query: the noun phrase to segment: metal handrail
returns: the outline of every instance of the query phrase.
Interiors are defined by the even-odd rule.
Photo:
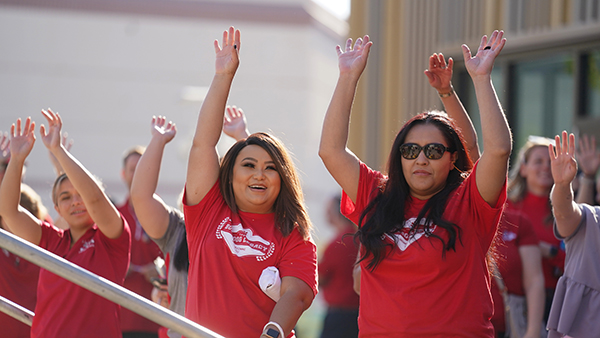
[[[172,329],[189,338],[225,338],[182,316],[152,302],[106,279],[88,271],[60,257],[14,235],[0,228],[0,247],[80,286],[128,309],[165,327]],[[4,311],[1,305],[0,311],[13,315]]]
[[[30,326],[32,325],[32,320],[34,316],[33,312],[1,296],[0,297],[0,311]]]

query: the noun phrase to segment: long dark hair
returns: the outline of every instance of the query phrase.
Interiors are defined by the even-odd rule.
[[[419,213],[410,230],[410,235],[414,236],[419,229],[423,229],[426,235],[440,240],[443,244],[442,256],[445,256],[445,252],[451,250],[455,251],[456,241],[460,241],[461,230],[459,226],[442,218],[450,193],[458,187],[465,179],[473,167],[473,163],[465,147],[464,138],[453,122],[445,113],[437,111],[430,111],[418,115],[409,120],[398,133],[394,141],[388,160],[388,178],[382,182],[379,190],[363,212],[359,220],[360,229],[355,236],[365,248],[365,252],[361,257],[361,261],[371,257],[367,268],[373,271],[378,265],[391,251],[393,244],[387,243],[382,239],[386,235],[391,235],[402,230],[405,222],[405,204],[410,195],[410,190],[402,169],[402,159],[399,148],[404,142],[409,131],[415,126],[428,124],[433,125],[441,131],[451,152],[459,154],[454,164],[458,170],[454,169],[450,171],[443,189],[430,198]],[[448,241],[432,233],[431,224],[437,225],[448,232]]]
[[[223,197],[230,209],[234,212],[238,212],[232,185],[233,170],[237,156],[242,149],[249,145],[257,145],[264,149],[269,155],[274,162],[281,181],[281,188],[274,205],[274,211],[276,215],[277,225],[284,236],[288,236],[296,227],[305,240],[308,239],[312,226],[304,203],[304,199],[298,175],[291,157],[282,142],[274,136],[267,133],[259,132],[251,135],[247,138],[239,141],[232,146],[225,155],[221,163],[219,175],[220,183],[220,190]]]

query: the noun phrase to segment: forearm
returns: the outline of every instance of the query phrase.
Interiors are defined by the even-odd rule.
[[[555,183],[551,192],[551,200],[553,208],[553,212],[557,228],[559,232],[562,236],[567,237],[577,228],[581,220],[581,211],[573,199],[573,193],[570,182],[568,183]]]
[[[133,179],[130,193],[132,199],[147,199],[152,198],[153,194],[156,192],[162,159],[166,144],[157,137],[153,137],[147,147],[144,153],[137,164]]]
[[[358,82],[358,78],[348,75],[341,74],[338,81],[324,120],[319,149],[319,154],[324,161],[328,158],[329,154],[337,152],[345,152],[349,133],[349,127],[351,110]]]
[[[18,208],[20,201],[20,192],[21,188],[22,172],[24,164],[24,160],[12,158],[9,162],[5,172],[4,177],[0,185],[0,204],[0,215],[5,218],[8,218],[18,213]],[[12,230],[9,223],[9,228]]]
[[[544,310],[545,298],[543,274],[533,281],[525,281],[525,292],[527,303],[527,336],[535,337],[539,337],[542,324]]]
[[[196,132],[193,139],[192,147],[202,146],[213,147],[218,143],[223,125],[223,121],[226,104],[233,79],[233,74],[215,74],[208,92],[200,110],[196,128]]]
[[[594,195],[594,190],[595,180],[591,178],[587,178],[585,174],[579,177],[576,177],[576,179],[579,179],[579,188],[576,195],[575,202],[578,203],[584,203],[594,205],[595,196]]]
[[[512,141],[510,129],[491,81],[491,75],[475,77],[473,80],[480,112],[483,144],[484,151],[493,156],[508,159],[512,149]]]
[[[470,118],[463,105],[453,88],[450,88],[448,92],[452,95],[446,95],[440,98],[448,115],[455,121],[457,126],[462,132],[467,148],[468,153],[473,161],[477,161],[480,155],[479,151],[477,135],[471,119]]]
[[[284,293],[275,306],[271,314],[269,321],[271,321],[279,324],[284,331],[284,333],[279,337],[283,338],[288,336],[295,326],[302,313],[310,306],[311,302],[309,302],[289,293]]]

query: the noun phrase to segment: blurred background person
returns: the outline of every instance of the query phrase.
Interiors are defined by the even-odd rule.
[[[549,312],[557,282],[564,268],[565,252],[561,248],[561,241],[554,236],[552,228],[553,220],[549,197],[553,182],[550,166],[550,158],[548,152],[548,145],[553,143],[552,139],[536,136],[529,136],[528,140],[520,150],[515,164],[509,174],[507,210],[513,210],[519,212],[529,219],[539,240],[539,245],[542,255],[542,263],[545,285],[545,297],[544,322],[547,321]]]
[[[358,248],[353,236],[357,229],[354,224],[341,214],[340,209],[341,196],[337,195],[328,202],[326,214],[328,223],[335,231],[333,239],[327,246],[319,262],[319,280],[320,290],[327,305],[327,311],[323,323],[321,338],[333,338],[338,337],[343,338],[358,337],[358,325],[357,321],[359,308],[359,297],[353,288],[353,270],[358,252]]]
[[[131,252],[129,269],[124,282],[124,287],[146,298],[150,299],[153,288],[152,279],[158,276],[154,263],[155,258],[162,256],[160,249],[150,238],[146,233],[140,224],[130,200],[130,196],[128,196],[123,204],[117,207],[128,223],[131,231]],[[121,313],[121,327],[124,338],[158,338],[158,333],[159,325],[150,320],[143,317],[126,308],[122,308]],[[138,163],[146,148],[139,146],[135,146],[126,151],[123,157],[123,164],[121,175],[123,181],[127,186],[127,191],[130,191],[135,171]]]

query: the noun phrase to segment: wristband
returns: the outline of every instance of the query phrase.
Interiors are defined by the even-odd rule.
[[[271,321],[264,326],[263,331],[263,335],[265,335],[268,337],[273,338],[277,338],[281,336],[281,338],[285,337],[283,336],[284,332],[282,328],[278,323]],[[267,325],[268,327],[269,325],[273,325],[278,329],[276,330],[275,330],[271,328],[267,329]]]
[[[454,90],[452,86],[450,87],[450,91],[446,93],[439,93],[438,91],[438,94],[440,98],[444,98],[452,96],[454,94]]]

